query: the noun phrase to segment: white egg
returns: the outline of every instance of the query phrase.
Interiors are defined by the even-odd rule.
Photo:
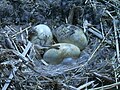
[[[61,26],[54,30],[53,29],[53,34],[54,34],[58,41],[58,42],[63,43],[70,43],[75,45],[79,47],[80,49],[81,50],[82,50],[87,46],[88,42],[86,37],[81,28],[78,27],[74,25],[66,24],[65,25],[61,25]]]
[[[73,59],[73,58],[67,57],[69,58],[64,58],[61,64],[66,65],[77,65],[76,60]]]
[[[34,32],[34,35],[31,35],[31,41],[32,43],[44,46],[45,45],[51,45],[53,40],[53,36],[51,30],[48,26],[43,24],[40,24],[38,25],[34,27],[33,26],[33,31],[31,32]]]
[[[47,63],[52,64],[58,64],[62,62],[64,58],[69,58],[67,57],[74,58],[78,58],[80,55],[80,49],[76,46],[72,44],[66,43],[60,43],[52,45],[54,46],[59,45],[59,48],[57,49],[53,48],[48,50],[48,52],[47,50],[43,56],[43,58]]]

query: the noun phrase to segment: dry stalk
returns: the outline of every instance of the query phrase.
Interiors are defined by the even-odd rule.
[[[116,86],[120,85],[120,82],[118,82],[113,84],[112,84],[100,87],[89,89],[87,90],[105,90],[109,89],[112,90],[110,89]]]
[[[10,83],[13,78],[16,71],[17,71],[18,67],[14,67],[10,75],[9,76],[8,80],[6,80],[6,82],[3,87],[2,90],[7,90],[8,87]],[[25,51],[21,54],[24,56],[26,55],[32,44],[31,45],[30,41],[24,50]],[[20,62],[20,59],[19,60]]]
[[[31,28],[32,26],[31,25],[25,28],[26,29],[21,30],[15,34],[13,35],[12,36],[13,40],[15,37],[16,35],[17,37],[17,35],[22,33],[27,30]]]

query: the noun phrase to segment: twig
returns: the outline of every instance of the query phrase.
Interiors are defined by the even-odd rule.
[[[115,37],[116,45],[116,50],[118,62],[120,63],[120,58],[119,51],[119,47],[118,38],[116,25],[115,19],[107,9],[106,12],[113,20],[113,24]]]
[[[6,46],[11,49],[15,49],[8,35],[8,34],[5,33],[5,38]]]
[[[15,33],[17,34],[12,35],[12,38],[16,38],[14,37],[21,33],[25,31],[27,30],[25,29],[30,29],[31,27],[31,25],[27,27],[19,32]]]
[[[86,0],[85,3],[86,4],[89,0]]]
[[[105,36],[101,34],[101,32],[97,29],[96,28],[92,27],[92,25],[90,23],[88,23],[88,21],[86,20],[84,21],[84,23],[83,23],[84,33],[86,31],[86,28],[88,28],[87,30],[99,38],[98,38],[103,39]],[[106,40],[104,42],[106,42],[107,44],[111,45],[111,41],[110,40]],[[89,28],[88,27],[89,27]]]
[[[113,24],[115,37],[116,47],[117,59],[117,60],[120,64],[120,60],[119,49],[119,45],[117,35],[118,37],[116,27],[115,19],[107,9],[106,12],[113,20]],[[116,84],[118,81],[116,77],[116,79]],[[118,86],[115,87],[118,88]]]
[[[12,42],[14,46],[15,50],[19,51],[16,44],[15,43],[13,39],[11,39]]]
[[[7,26],[6,24],[6,28],[10,30],[11,30],[12,34],[14,31],[14,33],[17,32],[15,29],[10,26]]]
[[[118,82],[118,77],[115,65],[114,64],[112,65],[114,70],[115,81]],[[118,86],[115,87],[118,89]]]
[[[18,67],[14,67],[10,75],[9,76],[8,80],[6,80],[6,82],[2,89],[3,90],[7,90],[8,87],[10,83],[14,76],[13,73],[15,73],[17,71]],[[29,42],[28,43],[23,53],[22,54],[24,57],[26,55],[32,44]],[[20,59],[19,58],[19,60],[20,60]]]
[[[35,46],[34,44],[35,48],[39,49],[37,50],[49,49],[53,48],[58,49],[59,49],[60,45],[56,45],[48,46],[42,46],[35,44]]]
[[[66,83],[60,83],[65,87],[73,90],[77,90],[77,88],[73,86],[65,84]]]
[[[117,57],[118,62],[120,63],[120,59],[119,48],[118,37],[116,28],[115,19],[113,19],[114,31],[116,43],[116,47]]]
[[[42,59],[41,58],[41,62],[45,65],[48,66],[49,64]]]
[[[102,21],[100,17],[100,25],[102,33],[103,38],[104,36],[103,26]]]
[[[105,2],[108,6],[111,6],[117,9],[118,10],[120,10],[120,8],[119,8],[112,4],[104,0],[101,1]]]
[[[77,88],[77,90],[80,90],[85,88],[86,87],[87,87],[95,82],[96,81],[91,81],[89,82],[84,84]]]
[[[29,59],[25,57],[26,56],[20,53],[21,52],[13,51],[13,53],[19,57],[23,63],[24,64],[36,73],[40,75],[42,74],[29,65]],[[45,79],[49,80],[51,83],[53,80],[48,78],[44,76],[40,76],[43,77]]]
[[[120,85],[120,82],[119,82],[112,84],[100,87],[96,88],[88,89],[89,90],[102,90],[108,89],[112,90],[109,88],[112,88],[116,86]]]
[[[93,77],[97,77],[107,82],[114,83],[115,83],[115,80],[112,79],[106,76],[100,74],[96,72],[91,73],[93,74]]]
[[[98,38],[103,39],[103,36],[99,33],[90,28],[87,30],[92,33],[98,37]]]

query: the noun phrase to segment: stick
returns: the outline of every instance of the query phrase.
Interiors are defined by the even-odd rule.
[[[7,90],[8,87],[10,83],[14,76],[13,74],[17,71],[18,67],[14,67],[13,70],[9,76],[8,80],[6,80],[6,82],[2,89],[3,90]],[[25,56],[32,45],[32,43],[28,42],[28,43],[25,49],[24,48],[24,53],[23,51],[22,55]],[[20,59],[19,58],[19,60],[20,60]]]

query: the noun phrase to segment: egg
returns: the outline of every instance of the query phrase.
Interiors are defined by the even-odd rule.
[[[53,40],[53,36],[51,30],[48,26],[43,24],[40,24],[34,27],[33,28],[31,32],[29,32],[29,39],[32,43],[37,44],[42,46],[51,45],[52,45]]]
[[[55,36],[58,41],[58,42],[63,43],[70,43],[75,45],[79,47],[80,50],[82,50],[87,46],[88,42],[87,38],[86,37],[81,28],[78,27],[74,25],[66,24],[64,25],[62,25],[57,28],[54,30],[53,31],[54,36]]]
[[[54,46],[58,45],[60,46],[56,49],[57,48],[52,48],[46,51],[44,55],[43,56],[43,60],[44,60],[49,64],[55,64],[53,65],[58,64],[62,62],[64,58],[74,58],[75,59],[79,57],[80,55],[80,49],[76,46],[72,44],[66,43],[59,43],[57,44],[52,45]]]
[[[64,58],[61,64],[66,65],[77,65],[76,60],[72,59],[74,58],[66,57],[68,58]]]

